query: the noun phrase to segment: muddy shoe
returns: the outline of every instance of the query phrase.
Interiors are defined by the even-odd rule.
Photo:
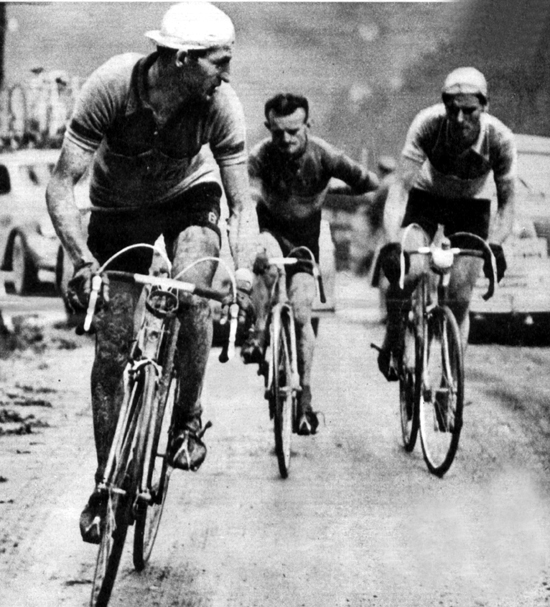
[[[383,349],[379,349],[378,357],[377,361],[380,372],[383,374],[387,381],[392,382],[398,381],[399,378],[398,373],[398,366],[397,362],[398,358],[398,354],[394,351]]]
[[[299,416],[296,431],[297,435],[306,436],[316,434],[319,423],[317,413],[312,410],[312,403],[311,390],[309,386],[303,386],[301,392],[298,397],[298,406]]]
[[[185,429],[180,431],[173,440],[170,449],[169,463],[172,467],[185,470],[197,471],[205,459],[207,452],[206,446],[202,440],[203,435],[212,424],[209,421],[202,430],[200,416],[190,421]]]
[[[299,435],[304,436],[312,435],[316,434],[319,423],[317,413],[313,411],[305,411],[301,416],[298,422],[298,425],[296,433]]]
[[[263,360],[263,350],[261,342],[258,338],[254,337],[249,337],[244,343],[241,348],[241,358],[245,364],[261,364]]]
[[[106,512],[107,502],[106,496],[102,493],[95,491],[90,497],[86,505],[81,514],[79,523],[81,535],[84,542],[95,544],[100,544],[103,528],[103,524]]]

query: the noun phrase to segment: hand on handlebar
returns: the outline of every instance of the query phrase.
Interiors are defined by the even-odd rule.
[[[73,276],[68,284],[67,295],[68,302],[74,313],[86,311],[91,291],[91,284],[92,278],[99,268],[99,264],[95,260],[82,265],[76,269]]]
[[[268,270],[270,266],[269,259],[265,250],[263,252],[259,252],[256,256],[253,266],[253,273],[257,275],[263,275]]]
[[[494,243],[488,243],[495,258],[496,266],[496,280],[498,284],[501,281],[507,268],[507,264],[502,246]],[[492,272],[491,259],[487,256],[484,261],[483,270],[484,274],[487,278],[491,278]]]

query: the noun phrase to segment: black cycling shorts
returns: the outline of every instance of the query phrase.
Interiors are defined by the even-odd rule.
[[[101,265],[117,252],[130,245],[140,243],[154,244],[160,236],[164,236],[167,254],[171,257],[174,242],[185,229],[192,226],[208,227],[217,234],[221,244],[221,233],[219,228],[221,188],[217,183],[211,182],[194,186],[172,201],[161,203],[156,207],[131,210],[92,211],[88,231],[88,247]],[[153,251],[145,248],[135,248],[120,256],[110,265],[108,269],[147,274],[153,258]]]
[[[437,230],[438,224],[443,224],[445,228],[445,235],[450,236],[457,232],[470,232],[487,241],[489,229],[491,201],[487,199],[474,199],[468,198],[450,199],[442,198],[421,190],[413,188],[410,192],[402,227],[406,227],[412,223],[417,223],[423,228],[432,240]]]
[[[305,246],[310,249],[314,256],[316,262],[319,263],[319,242],[321,222],[321,210],[304,220],[287,220],[276,217],[266,206],[260,203],[256,207],[260,232],[268,232],[276,239],[284,256],[288,256],[295,247]],[[297,264],[286,268],[287,276],[300,272],[313,273],[310,264]],[[309,260],[309,255],[302,251],[291,254]]]

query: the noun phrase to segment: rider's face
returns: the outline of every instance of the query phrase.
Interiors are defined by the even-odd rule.
[[[447,117],[449,122],[452,135],[456,138],[465,141],[474,141],[479,133],[480,127],[480,120],[481,114],[484,110],[484,106],[476,95],[457,95],[447,100],[445,104]]]
[[[271,110],[269,114],[269,119],[265,124],[270,131],[274,145],[284,154],[288,156],[297,156],[305,149],[307,142],[307,138],[308,124],[306,120],[306,113],[303,108],[299,108],[291,114],[286,116],[278,116]]]
[[[191,68],[186,81],[186,86],[191,88],[192,92],[197,96],[206,101],[210,101],[216,90],[223,82],[230,82],[230,64],[232,56],[232,46],[227,46],[214,49],[209,51],[205,56],[194,59],[190,57],[188,64]]]

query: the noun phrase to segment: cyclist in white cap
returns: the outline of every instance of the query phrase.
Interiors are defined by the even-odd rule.
[[[404,290],[399,289],[399,230],[412,223],[420,224],[430,238],[434,237],[438,224],[443,224],[447,235],[460,231],[471,232],[489,241],[497,262],[497,279],[502,279],[506,265],[501,245],[512,229],[516,182],[517,155],[513,135],[509,128],[488,112],[488,92],[485,77],[474,67],[462,67],[451,72],[445,80],[442,91],[442,102],[423,110],[414,118],[407,135],[395,185],[390,189],[384,221],[390,242],[381,252],[381,266],[390,283],[387,295],[387,323],[385,339],[378,358],[379,368],[389,381],[397,380],[395,364],[400,346],[400,320],[402,311],[409,302],[418,274],[412,259]],[[463,346],[467,345],[469,329],[469,307],[473,289],[481,268],[481,261],[471,257],[461,257],[456,260],[450,287],[451,306],[459,324]],[[490,206],[491,180],[496,187],[497,209],[492,220]],[[486,274],[490,271],[488,263],[483,266]]]
[[[198,258],[219,255],[221,238],[218,224],[223,184],[230,211],[229,239],[237,270],[241,318],[252,311],[249,298],[252,280],[252,243],[259,229],[249,193],[244,115],[240,103],[229,82],[235,28],[227,15],[206,1],[173,5],[163,18],[161,29],[146,33],[158,48],[147,56],[131,53],[116,56],[97,69],[84,85],[66,133],[61,155],[47,190],[47,205],[57,232],[76,270],[69,286],[69,299],[75,309],[86,307],[92,273],[113,254],[134,243],[154,243],[162,234],[176,273]],[[92,374],[92,403],[98,463],[96,482],[101,477],[117,420],[122,378],[133,330],[133,312],[140,292],[129,286],[114,282],[111,286],[109,305],[100,312],[97,324],[97,349]],[[197,470],[206,456],[206,447],[197,434],[201,428],[201,388],[210,347],[212,327],[208,302],[194,297],[186,300],[181,331],[188,346],[180,359],[179,436],[172,448],[174,467]],[[90,165],[92,213],[86,235],[82,227],[80,214],[74,200],[74,186]],[[100,530],[92,522],[97,515],[103,516],[104,505],[95,490],[81,516],[80,526],[84,541],[99,542]],[[152,260],[152,252],[134,249],[120,257],[110,268],[147,273]],[[216,263],[200,263],[184,275],[185,280],[210,285],[216,269]],[[222,179],[220,184],[215,164],[207,161],[206,144],[210,148]]]

